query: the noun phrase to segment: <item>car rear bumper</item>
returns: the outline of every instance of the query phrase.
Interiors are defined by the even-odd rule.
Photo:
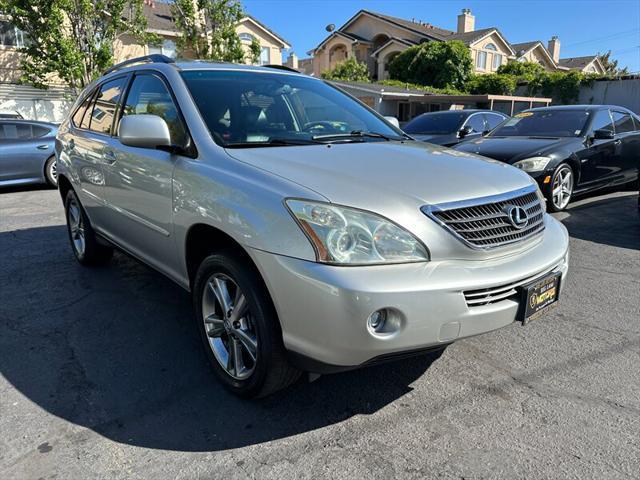
[[[356,267],[330,266],[253,250],[252,255],[266,282],[280,319],[285,346],[306,369],[319,372],[352,368],[387,357],[445,346],[455,340],[495,330],[515,321],[520,307],[519,299],[515,295],[486,305],[469,306],[463,292],[522,283],[547,272],[556,271],[562,274],[561,289],[568,269],[568,236],[565,227],[547,215],[546,227],[539,241],[526,251],[505,257],[481,261],[453,260],[399,265]],[[371,313],[383,307],[398,313],[398,330],[384,336],[373,335],[367,327],[367,320]]]

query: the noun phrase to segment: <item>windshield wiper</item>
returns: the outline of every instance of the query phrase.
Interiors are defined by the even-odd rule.
[[[316,135],[310,138],[314,140],[320,140],[318,141],[335,139],[338,140],[342,139],[359,138],[357,139],[366,138],[376,138],[383,139],[387,141],[402,140],[409,137],[390,136],[386,135],[376,132],[367,132],[359,130],[355,130],[348,133],[336,133],[332,134]]]
[[[268,147],[291,146],[309,145],[323,143],[312,139],[299,139],[277,138],[273,138],[267,141],[253,142],[237,142],[224,144],[225,148],[247,148]]]

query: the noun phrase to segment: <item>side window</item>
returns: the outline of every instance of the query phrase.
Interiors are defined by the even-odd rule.
[[[112,81],[106,82],[101,86],[90,115],[85,115],[83,122],[83,126],[88,116],[90,118],[89,130],[106,134],[111,134],[111,129],[116,110],[125,86],[126,78],[119,78]]]
[[[634,124],[632,119],[630,115],[626,113],[615,111],[611,111],[612,115],[616,134],[627,133],[635,130]]]
[[[48,134],[51,130],[45,127],[36,125],[32,125],[32,138],[39,138],[43,137]]]
[[[499,115],[495,114],[492,114],[488,113],[490,114],[485,114],[485,118],[487,123],[487,128],[488,130],[492,130],[505,120],[505,118]]]
[[[188,146],[188,135],[177,108],[170,93],[162,80],[158,76],[147,74],[143,74],[135,77],[128,94],[123,111],[123,116],[143,114],[151,114],[159,116],[164,119],[169,128],[172,143],[181,146]]]
[[[464,126],[469,126],[473,128],[473,132],[482,133],[485,129],[484,121],[483,119],[483,115],[477,114],[473,114],[475,115],[470,116],[466,122]]]
[[[95,98],[97,94],[95,92],[87,99],[86,103],[87,105],[81,121],[80,128],[88,130],[90,127],[91,117],[95,102]]]
[[[609,113],[609,110],[600,110],[596,112],[591,125],[591,131],[602,130],[613,131],[613,122]]]
[[[83,117],[90,105],[94,95],[94,92],[92,92],[77,109],[72,118],[72,121],[75,127],[81,127],[82,121],[83,121]]]
[[[13,123],[5,123],[0,125],[0,140],[26,140],[32,137],[31,125],[27,124]]]

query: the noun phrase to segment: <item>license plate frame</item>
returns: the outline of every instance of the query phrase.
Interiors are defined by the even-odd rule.
[[[560,295],[560,285],[562,274],[559,272],[552,272],[523,286],[521,296],[522,302],[522,306],[519,320],[525,325],[543,316],[557,305]]]

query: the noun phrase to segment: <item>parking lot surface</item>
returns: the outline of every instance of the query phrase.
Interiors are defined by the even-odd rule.
[[[272,397],[254,402],[235,399],[217,384],[207,365],[192,320],[189,295],[167,279],[120,253],[108,267],[92,270],[79,266],[73,258],[66,235],[62,206],[57,191],[36,189],[0,192],[0,479],[176,478],[511,478],[640,478],[640,226],[635,193],[608,194],[578,201],[558,216],[571,233],[571,271],[559,306],[552,314],[525,327],[518,324],[451,345],[439,358],[423,357],[303,382]]]

